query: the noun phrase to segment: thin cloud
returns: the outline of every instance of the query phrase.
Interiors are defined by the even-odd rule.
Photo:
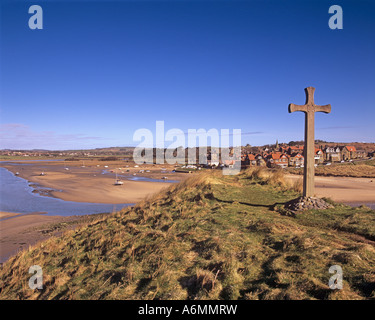
[[[266,132],[257,131],[259,132],[249,132],[241,133],[241,135],[252,135],[263,134]]]
[[[264,134],[265,132],[258,131],[256,132],[241,132],[240,135],[242,136],[249,135],[253,135]],[[175,133],[174,131],[174,135],[183,135],[187,136],[188,134],[188,132],[184,132],[180,133],[176,131]],[[237,133],[229,133],[229,136],[238,135]],[[220,130],[218,130],[219,134],[221,133]],[[208,130],[205,131],[208,132]]]
[[[316,129],[323,130],[329,130],[344,129],[349,129],[358,128],[355,126],[332,126],[328,127],[324,127],[318,128]]]
[[[93,141],[101,140],[101,137],[87,136],[83,134],[61,134],[51,131],[35,131],[26,125],[17,123],[10,123],[8,124],[0,124],[0,148],[13,148],[21,149],[44,148],[58,148],[62,145],[68,144],[72,145],[76,142]]]

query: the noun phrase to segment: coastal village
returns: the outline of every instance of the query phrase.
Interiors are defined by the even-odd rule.
[[[273,167],[278,166],[282,168],[291,167],[304,167],[304,147],[302,144],[298,145],[289,145],[284,143],[280,144],[276,141],[275,145],[269,147],[257,148],[259,147],[251,148],[244,147],[241,156],[241,167],[254,166],[262,166]],[[367,151],[363,149],[358,149],[352,145],[341,145],[331,146],[315,145],[315,155],[314,153],[315,166],[320,165],[329,165],[336,162],[349,162],[354,160],[367,159],[374,157],[375,151]]]
[[[241,147],[241,154],[236,155],[233,148],[230,148],[230,154],[231,160],[221,161],[219,155],[211,153],[211,148],[208,146],[207,158],[207,162],[200,164],[197,148],[197,163],[188,165],[182,168],[195,169],[198,167],[216,167],[233,166],[236,161],[240,161],[242,170],[248,167],[256,166],[273,168],[278,167],[284,168],[291,167],[299,168],[304,166],[304,146],[302,142],[278,143],[272,145],[258,146],[253,147],[249,145]],[[86,150],[53,151],[45,150],[0,150],[0,156],[6,159],[6,157],[28,158],[44,158],[49,159],[63,158],[66,160],[76,160],[88,158],[106,161],[117,160],[121,159],[131,161],[134,147],[113,147],[100,149]],[[315,166],[356,161],[375,158],[375,144],[369,143],[337,144],[327,143],[315,143],[315,155],[314,153]]]
[[[246,146],[241,148],[241,155],[236,155],[232,147],[230,154],[233,159],[221,162],[216,154],[209,153],[207,159],[207,167],[234,166],[236,161],[240,161],[242,169],[255,166],[274,168],[280,167],[282,168],[293,167],[297,168],[304,167],[304,144],[292,144],[280,143],[277,142],[273,145],[269,145],[261,147],[256,147]],[[359,149],[353,145],[337,145],[333,146],[327,145],[320,145],[316,144],[315,149],[314,158],[315,166],[322,165],[330,165],[334,163],[339,163],[350,162],[359,160],[372,159],[375,155],[375,150],[368,148],[373,144],[368,144],[366,149]]]

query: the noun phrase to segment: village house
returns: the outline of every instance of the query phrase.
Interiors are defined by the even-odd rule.
[[[266,161],[261,154],[257,154],[255,157],[256,161],[256,165],[259,166],[266,166]]]
[[[249,154],[248,157],[249,162],[250,166],[255,166],[257,165],[257,161],[255,155],[253,154]]]
[[[242,155],[241,158],[241,168],[245,168],[251,165],[250,164],[249,158],[247,153],[246,155]]]
[[[324,154],[322,150],[318,148],[315,148],[315,153],[314,158],[315,164],[320,164],[324,162]]]
[[[341,151],[339,147],[330,147],[326,146],[323,150],[324,156],[324,160],[328,162],[335,162],[341,161]]]
[[[299,153],[293,153],[293,154],[289,156],[289,160],[288,165],[292,167],[299,167],[303,166],[304,162],[304,156]]]
[[[241,158],[241,165],[242,167],[255,166],[257,165],[257,161],[256,160],[255,155],[250,153],[250,154],[243,155]]]
[[[283,168],[286,168],[288,165],[288,158],[286,154],[278,153],[271,153],[266,157],[267,165],[268,166],[270,167],[274,165],[277,165]]]
[[[240,160],[225,160],[224,163],[224,165],[230,168],[234,168],[236,164],[236,162],[240,162],[240,166],[242,165],[242,161]]]
[[[358,150],[357,148],[356,152],[356,156],[358,160],[360,158],[362,159],[366,157],[367,157],[367,155],[366,151],[361,149],[362,150]]]
[[[355,159],[357,157],[356,154],[356,148],[353,146],[345,146],[340,148],[341,150],[341,158],[342,160],[346,160]]]

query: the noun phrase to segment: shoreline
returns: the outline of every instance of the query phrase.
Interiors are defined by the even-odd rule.
[[[130,179],[123,179],[123,185],[118,186],[114,185],[115,177],[115,170],[119,171],[119,175],[124,175],[124,172],[130,178],[135,174],[139,176],[154,179],[161,179],[162,176],[166,176],[170,180],[176,180],[181,181],[188,177],[188,174],[179,174],[167,172],[160,173],[160,169],[150,168],[145,165],[135,168],[128,165],[127,172],[118,170],[118,166],[124,166],[124,163],[97,163],[101,161],[93,161],[84,167],[79,163],[67,161],[50,161],[34,163],[6,161],[0,164],[0,166],[26,180],[30,186],[34,189],[33,192],[43,196],[48,196],[67,201],[87,203],[117,204],[130,203],[136,203],[153,194],[169,186],[171,183],[164,181],[159,182],[151,181],[134,181]],[[144,171],[149,170],[150,174],[138,173],[141,169]],[[104,169],[108,171],[108,175],[103,173]],[[45,175],[41,175],[42,171]]]
[[[127,203],[134,204],[155,193],[166,188],[171,184],[165,181],[161,182],[149,181],[132,181],[133,176],[149,179],[159,179],[163,174],[171,180],[182,181],[192,175],[185,173],[170,173],[174,168],[171,164],[167,170],[161,171],[160,166],[155,168],[155,165],[146,165],[136,166],[132,163],[128,163],[125,169],[117,166],[124,166],[124,162],[104,163],[93,161],[84,167],[80,163],[68,161],[18,162],[7,161],[0,164],[0,166],[26,180],[33,193],[43,197],[50,197],[66,201],[85,203],[110,204],[114,205]],[[333,201],[357,205],[369,203],[375,203],[375,179],[367,178],[315,176],[315,196],[331,198]],[[304,179],[301,175],[286,174],[285,177],[292,182]],[[123,185],[114,186],[115,171],[119,172],[119,177],[123,179]],[[142,170],[142,174],[137,172]],[[45,175],[41,176],[42,171]]]

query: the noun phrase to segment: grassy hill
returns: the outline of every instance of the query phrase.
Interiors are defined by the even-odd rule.
[[[366,207],[356,208],[335,204],[335,208],[322,211],[310,211],[289,217],[281,208],[282,204],[298,196],[297,187],[287,187],[280,172],[270,173],[264,170],[246,171],[238,176],[226,176],[206,174],[191,178],[160,193],[131,209],[127,209],[90,223],[77,230],[69,232],[58,238],[52,238],[17,255],[4,264],[0,271],[0,299],[358,299],[375,298],[375,212]],[[42,290],[31,290],[28,286],[29,277],[28,270],[33,264],[43,267],[44,286]],[[328,270],[331,265],[340,265],[343,270],[343,290],[330,290],[327,283],[332,275]]]

